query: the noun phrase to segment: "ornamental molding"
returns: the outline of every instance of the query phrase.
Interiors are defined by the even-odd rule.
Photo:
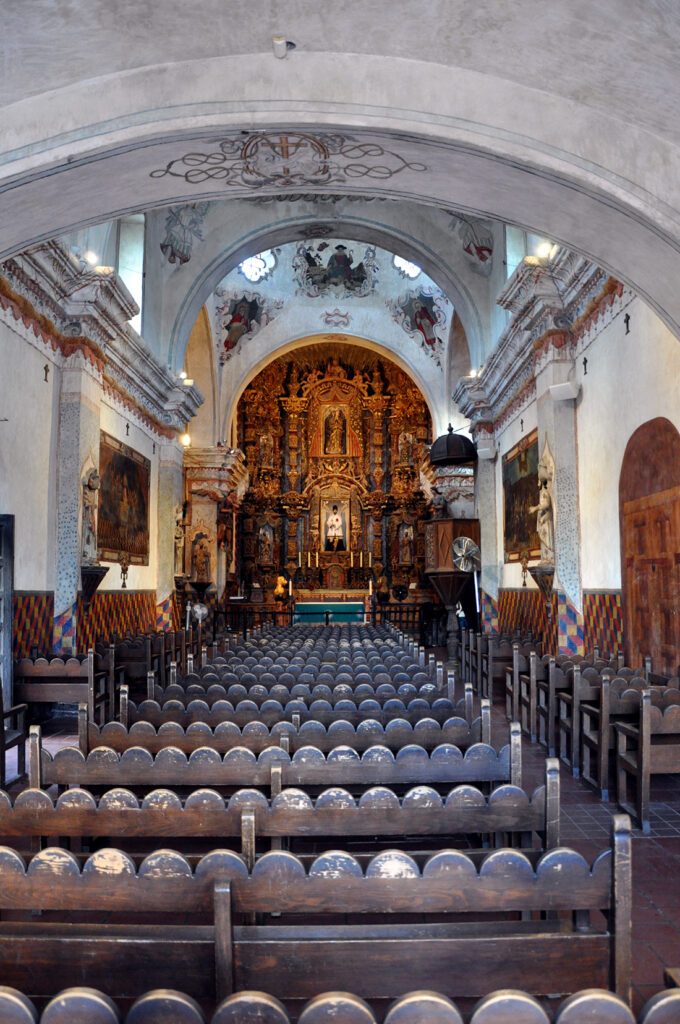
[[[152,429],[165,437],[184,430],[185,423],[193,417],[204,400],[198,388],[183,386],[177,377],[157,361],[142,338],[127,321],[139,311],[137,305],[115,270],[108,268],[97,271],[82,267],[63,241],[51,240],[32,247],[0,264],[0,316],[22,337],[35,347],[41,343],[64,360],[79,351],[106,380],[106,393],[115,397]]]
[[[230,449],[219,446],[204,448],[186,448],[184,454],[184,463],[187,485],[192,495],[208,497],[220,504],[226,502],[230,508],[238,508],[250,485],[250,478],[244,454],[240,449]]]
[[[634,294],[601,269],[587,260],[566,250],[559,250],[553,259],[536,264],[520,263],[498,297],[498,304],[509,311],[512,315],[487,363],[476,377],[461,377],[452,396],[462,414],[470,420],[473,437],[493,437],[536,399],[536,375],[552,360],[572,362],[581,347],[591,342]]]

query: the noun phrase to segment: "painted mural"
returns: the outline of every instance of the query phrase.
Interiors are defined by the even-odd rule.
[[[97,529],[98,556],[102,561],[119,562],[121,554],[127,554],[130,564],[149,565],[150,461],[117,439],[101,431],[99,471],[101,480]]]
[[[504,545],[506,562],[519,561],[524,551],[530,559],[539,558],[541,553],[540,540],[536,531],[536,516],[529,511],[535,503],[538,478],[538,445],[537,432],[533,431],[503,456],[502,472],[504,505]]]
[[[390,305],[394,320],[412,337],[417,340],[423,350],[441,367],[445,345],[445,331],[448,318],[451,311],[451,305],[446,297],[435,287],[428,287],[406,293]]]
[[[312,298],[329,293],[345,297],[352,295],[366,296],[375,291],[378,278],[375,246],[365,246],[358,256],[350,243],[334,240],[308,240],[297,246],[292,263],[296,284],[296,294]]]

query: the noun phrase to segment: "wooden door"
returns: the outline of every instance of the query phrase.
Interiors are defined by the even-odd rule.
[[[13,558],[14,536],[14,515],[0,515],[0,673],[2,680],[4,706],[8,708],[12,706],[12,678],[13,656],[12,642],[13,636]]]
[[[624,587],[624,635],[626,639],[626,663],[633,666],[640,665],[645,655],[651,654],[654,671],[675,675],[680,658],[680,486],[622,503],[622,536]]]

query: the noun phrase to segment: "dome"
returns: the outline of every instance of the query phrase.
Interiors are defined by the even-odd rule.
[[[477,460],[477,452],[474,444],[468,437],[454,432],[453,427],[449,423],[448,433],[437,438],[431,446],[430,455],[431,464],[439,466],[468,464]]]

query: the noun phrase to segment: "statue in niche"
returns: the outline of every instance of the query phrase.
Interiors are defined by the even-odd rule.
[[[413,565],[413,542],[414,536],[412,524],[405,523],[400,526],[399,533],[399,563]]]
[[[274,442],[271,434],[267,433],[259,437],[259,464],[262,469],[273,469],[274,451]]]
[[[205,536],[201,536],[195,544],[193,557],[194,567],[194,577],[196,582],[210,582],[210,548],[208,540]]]
[[[536,529],[540,540],[541,548],[541,563],[552,563],[554,559],[554,537],[553,506],[549,486],[549,481],[545,472],[540,472],[543,466],[539,465],[539,500],[538,504],[529,508],[529,514],[537,513]]]
[[[82,483],[82,564],[88,565],[97,564],[96,508],[98,500],[98,493],[100,486],[100,478],[97,469],[92,469]]]
[[[342,410],[338,408],[333,408],[327,415],[324,424],[324,453],[331,455],[342,455],[346,454],[346,421],[345,416]]]
[[[414,438],[412,434],[405,431],[399,435],[398,442],[398,448],[399,464],[402,466],[410,466],[412,463],[412,455]]]
[[[265,524],[260,527],[258,535],[258,554],[260,564],[267,565],[273,564],[273,531],[271,526]]]

